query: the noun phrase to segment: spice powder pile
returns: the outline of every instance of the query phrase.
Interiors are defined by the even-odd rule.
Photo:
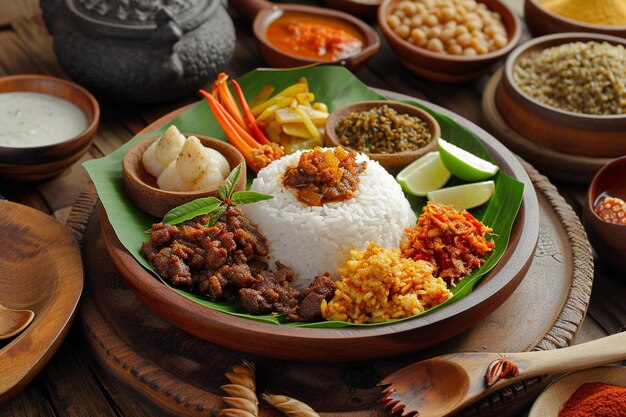
[[[568,400],[560,411],[557,417],[622,417],[626,416],[626,387],[621,387],[614,385],[597,382],[587,383],[580,386]]]

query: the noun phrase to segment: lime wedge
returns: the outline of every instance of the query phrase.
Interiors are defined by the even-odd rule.
[[[406,192],[418,196],[424,196],[430,191],[441,188],[449,179],[451,175],[442,162],[438,152],[431,152],[416,160],[402,170],[396,177],[397,180]]]
[[[466,181],[481,181],[491,177],[497,172],[498,168],[497,166],[472,154],[467,151],[439,138],[439,152],[442,160],[447,169],[455,176]]]
[[[427,198],[431,201],[437,202],[452,206],[457,210],[474,208],[487,202],[493,195],[495,187],[494,181],[486,181],[461,185],[432,191],[427,194]]]

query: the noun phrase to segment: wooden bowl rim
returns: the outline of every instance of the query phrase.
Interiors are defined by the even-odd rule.
[[[7,213],[1,217],[0,223],[14,223],[18,212],[26,212],[37,226],[32,228],[33,236],[37,237],[39,232],[45,229],[53,229],[58,238],[53,245],[45,246],[42,239],[36,239],[39,245],[52,254],[63,254],[63,257],[50,256],[57,267],[56,282],[48,298],[49,302],[44,305],[42,311],[38,313],[29,327],[16,337],[0,350],[0,364],[12,363],[16,358],[25,355],[30,356],[29,367],[17,369],[11,366],[3,368],[3,377],[0,381],[0,404],[7,400],[32,379],[41,370],[56,351],[70,328],[83,288],[83,269],[80,250],[71,231],[52,217],[38,210],[19,204],[7,201],[0,201],[0,213]],[[33,270],[34,275],[40,276]]]
[[[512,28],[505,28],[512,33],[506,45],[501,48],[486,54],[472,56],[444,54],[436,52],[414,45],[397,35],[389,26],[386,19],[388,14],[387,11],[392,4],[403,0],[383,0],[378,10],[378,23],[382,31],[385,36],[392,39],[397,45],[401,45],[404,49],[408,50],[415,54],[420,55],[443,62],[474,63],[487,62],[501,57],[509,53],[517,44],[521,36],[521,21],[517,15],[512,11],[508,5],[498,1],[497,2],[509,16],[513,22]],[[485,0],[476,0],[482,4]]]
[[[45,145],[30,147],[12,147],[0,146],[0,153],[20,151],[24,152],[35,151],[43,151],[65,145],[74,142],[79,142],[91,135],[95,134],[100,118],[100,108],[98,103],[94,96],[87,90],[81,86],[73,82],[56,77],[44,75],[30,74],[20,74],[0,77],[0,86],[6,83],[10,83],[14,81],[26,81],[30,85],[39,81],[44,81],[61,85],[65,88],[75,90],[85,97],[93,112],[93,115],[90,119],[88,114],[79,106],[72,102],[72,104],[76,105],[86,117],[88,122],[87,126],[82,132],[75,136],[61,142]],[[11,92],[38,92],[40,91],[18,89],[2,91],[0,93]],[[47,94],[59,98],[57,95],[46,92],[41,94]],[[72,101],[63,99],[67,101]]]
[[[303,327],[295,328],[259,322],[249,319],[230,315],[210,309],[174,293],[171,289],[142,267],[121,244],[110,226],[106,227],[106,216],[103,211],[102,230],[106,246],[119,271],[129,285],[141,297],[155,297],[172,305],[176,315],[185,310],[197,321],[201,321],[202,326],[228,328],[237,333],[248,332],[248,336],[258,333],[271,336],[282,342],[295,338],[330,341],[340,338],[356,341],[364,338],[397,335],[405,332],[431,326],[435,322],[445,325],[455,321],[460,315],[481,307],[486,302],[494,302],[498,295],[506,292],[509,296],[522,279],[530,264],[539,234],[539,224],[535,221],[539,210],[537,197],[532,183],[526,172],[520,163],[508,149],[480,127],[441,107],[421,100],[383,90],[376,90],[382,94],[399,99],[411,99],[428,106],[433,110],[450,117],[455,117],[460,125],[471,130],[492,153],[498,159],[506,161],[507,167],[502,169],[524,184],[524,195],[519,212],[513,227],[508,247],[503,259],[486,275],[472,293],[466,297],[439,310],[407,320],[387,324],[383,326],[335,329],[316,329]],[[144,134],[168,122],[174,117],[192,106],[192,104],[164,116],[139,133]],[[506,267],[508,271],[507,281],[490,279],[500,273]],[[138,275],[133,275],[131,269],[137,269]],[[164,317],[170,321],[175,320],[170,317]],[[281,353],[277,351],[275,357]]]
[[[563,22],[573,26],[580,27],[581,31],[590,30],[600,30],[610,32],[617,32],[612,36],[619,36],[618,33],[619,32],[626,30],[626,25],[608,25],[594,24],[580,21],[563,16],[550,11],[544,7],[542,5],[538,0],[526,0],[534,5],[538,10],[547,15],[555,20]]]
[[[138,151],[141,147],[145,147],[144,152],[150,144],[159,139],[162,136],[159,134],[142,140],[136,143],[126,151],[123,160],[123,175],[139,186],[152,192],[158,194],[162,197],[173,196],[198,196],[217,191],[218,187],[206,190],[198,191],[169,191],[154,187],[144,182],[137,174],[136,170],[126,169],[131,165],[128,161],[132,155],[136,155]],[[234,152],[241,163],[245,165],[245,160],[242,154],[234,146],[227,142],[219,139],[203,135],[193,133],[181,132],[185,137],[194,136],[198,138],[204,145],[213,148],[207,144],[219,143]]]
[[[400,157],[418,157],[429,151],[436,149],[438,139],[441,137],[441,130],[438,122],[432,115],[423,109],[403,102],[392,100],[368,100],[366,101],[354,102],[333,110],[328,117],[325,126],[325,135],[329,142],[334,146],[341,146],[355,151],[364,153],[373,159],[383,160],[388,159],[394,159]],[[416,117],[425,122],[431,135],[431,139],[427,144],[420,148],[412,150],[394,153],[373,153],[358,151],[348,146],[345,146],[340,143],[336,134],[335,129],[330,129],[331,125],[335,127],[340,121],[342,117],[351,112],[353,107],[366,106],[369,111],[370,108],[387,105],[395,109],[401,114],[408,114]],[[409,110],[403,113],[399,108]]]
[[[315,64],[334,65],[332,64],[348,65],[354,61],[359,63],[362,58],[365,58],[374,53],[380,48],[380,39],[377,33],[368,25],[360,19],[342,11],[314,6],[295,4],[280,4],[260,11],[255,18],[253,24],[253,29],[256,39],[277,54],[287,57],[295,61],[300,61],[302,65]],[[281,16],[285,12],[299,12],[319,15],[336,18],[347,22],[361,32],[364,37],[366,44],[358,53],[344,58],[331,61],[322,61],[295,55],[278,48],[266,39],[265,33],[267,28],[270,24]]]
[[[623,156],[608,163],[597,172],[590,184],[585,201],[589,214],[594,220],[594,222],[601,222],[602,228],[616,228],[616,233],[622,233],[626,232],[626,224],[618,224],[605,221],[599,217],[595,210],[595,202],[598,197],[604,190],[598,190],[598,182],[612,169],[617,165],[622,166],[626,172],[626,156]],[[626,183],[626,176],[624,180]],[[596,227],[592,225],[591,227]]]
[[[529,105],[534,106],[538,106],[542,112],[547,112],[548,116],[565,118],[565,123],[585,124],[591,121],[626,121],[626,114],[608,115],[593,115],[573,112],[557,108],[538,101],[521,90],[513,78],[513,69],[518,60],[524,55],[531,52],[531,50],[538,49],[544,50],[548,47],[579,41],[585,42],[596,41],[605,41],[613,45],[618,44],[626,48],[626,39],[613,36],[596,33],[574,32],[566,32],[546,35],[535,38],[517,47],[508,57],[505,63],[502,81],[506,87],[513,91],[515,95],[522,99]],[[545,44],[551,44],[548,46],[540,47]]]

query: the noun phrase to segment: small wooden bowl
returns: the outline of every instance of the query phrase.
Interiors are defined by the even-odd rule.
[[[167,191],[158,188],[155,177],[150,174],[143,168],[142,158],[143,154],[150,144],[157,140],[160,136],[156,136],[139,142],[129,149],[123,158],[123,187],[130,200],[141,210],[153,216],[161,218],[170,210],[180,205],[198,198],[218,195],[217,188],[204,191],[181,192]],[[243,168],[235,187],[235,191],[243,191],[246,187],[246,164],[243,156],[238,150],[228,143],[217,139],[195,134],[185,134],[185,136],[196,136],[204,146],[214,149],[222,154],[228,160],[231,170],[243,163]]]
[[[37,181],[53,177],[61,173],[80,158],[87,151],[91,145],[99,124],[100,111],[98,103],[91,93],[74,83],[59,78],[41,75],[14,75],[0,78],[0,93],[13,92],[36,92],[51,95],[71,102],[80,108],[86,115],[88,124],[86,129],[79,135],[59,143],[43,146],[25,148],[7,147],[0,146],[0,178],[16,181]]]
[[[364,65],[369,58],[376,54],[380,47],[380,39],[374,30],[368,25],[359,19],[346,13],[334,10],[310,6],[291,4],[282,4],[269,8],[262,8],[254,20],[253,29],[259,45],[261,53],[265,61],[272,67],[284,68],[295,67],[319,63],[341,65],[346,67],[352,71],[356,71]],[[353,56],[329,62],[312,59],[294,55],[276,47],[267,40],[266,31],[268,26],[285,12],[291,11],[339,19],[358,30],[363,36],[365,43],[361,51]]]
[[[414,106],[400,102],[379,100],[381,101],[371,101],[355,102],[335,110],[331,112],[326,122],[324,142],[328,146],[341,146],[349,148],[341,144],[336,133],[336,129],[341,120],[347,116],[352,112],[361,112],[385,105],[395,110],[400,114],[407,114],[416,117],[425,122],[432,138],[424,147],[414,150],[390,154],[374,153],[365,153],[373,160],[377,161],[391,173],[397,173],[405,166],[425,154],[437,150],[437,142],[441,134],[440,127],[437,121],[426,111]]]
[[[549,11],[540,5],[543,0],[525,0],[524,7],[524,15],[528,28],[534,36],[539,36],[549,34],[567,32],[583,32],[604,34],[606,35],[626,38],[626,25],[622,26],[599,25],[584,22],[564,17]]]
[[[508,6],[497,0],[477,0],[486,5],[489,10],[494,11],[500,14],[504,25],[507,31],[509,41],[504,47],[486,54],[473,56],[462,56],[439,53],[417,46],[398,36],[387,23],[387,17],[401,0],[384,0],[378,11],[378,23],[384,35],[394,51],[399,57],[402,63],[409,69],[419,75],[429,79],[445,82],[463,82],[475,79],[487,71],[502,58],[512,50],[518,42],[521,34],[521,22]]]
[[[612,158],[626,155],[626,142],[625,138],[626,126],[626,115],[591,115],[566,111],[541,103],[525,93],[518,87],[513,78],[513,70],[521,58],[533,52],[540,51],[547,48],[578,41],[585,42],[594,41],[626,46],[626,39],[597,34],[575,33],[566,33],[543,36],[530,41],[517,48],[507,59],[504,74],[496,93],[496,106],[502,117],[511,128],[524,137],[536,143],[562,153],[597,158]]]
[[[620,270],[626,272],[626,226],[607,222],[603,220],[595,213],[594,208],[599,196],[605,192],[612,197],[620,198],[626,201],[626,155],[611,162],[602,168],[593,179],[587,194],[583,211],[583,220],[590,242],[598,255]]]

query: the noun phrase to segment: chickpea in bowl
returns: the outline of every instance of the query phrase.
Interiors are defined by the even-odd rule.
[[[488,9],[484,3],[479,3],[474,0],[401,0],[387,17],[387,23],[398,36],[419,47],[443,54],[472,56],[485,54],[504,47],[508,42],[507,32],[499,13]]]
[[[472,80],[479,77],[513,49],[519,40],[521,33],[521,24],[518,17],[504,4],[498,0],[383,0],[378,12],[378,22],[382,32],[392,48],[406,67],[419,75],[436,81],[453,82],[462,82]]]

